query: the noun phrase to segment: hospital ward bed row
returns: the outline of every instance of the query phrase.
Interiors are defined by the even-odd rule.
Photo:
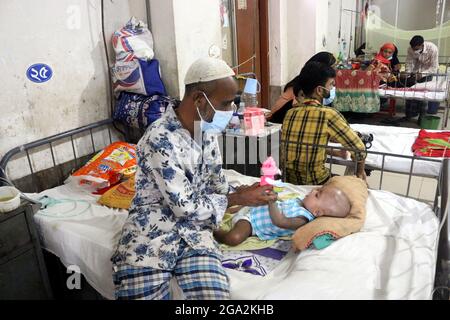
[[[342,112],[370,113],[383,112],[387,112],[393,117],[396,112],[396,103],[398,100],[413,101],[415,106],[418,102],[424,102],[429,104],[428,113],[435,114],[440,108],[444,113],[444,120],[441,127],[443,130],[447,125],[449,110],[449,76],[447,64],[440,69],[438,73],[421,73],[419,74],[402,72],[395,76],[388,74],[377,74],[372,71],[362,70],[338,70],[336,78],[336,100],[333,107]],[[389,107],[380,111],[380,99],[382,105],[386,99],[389,99]]]
[[[393,144],[392,137],[383,135],[386,131],[381,128],[357,127],[363,131],[373,130],[375,136],[373,150],[378,150],[373,153],[369,150],[368,163],[383,171],[394,170],[406,172],[410,176],[423,173],[437,177],[438,183],[434,205],[382,190],[370,190],[367,205],[367,218],[361,231],[336,241],[330,246],[322,250],[309,249],[297,254],[290,250],[281,256],[264,276],[236,269],[226,269],[230,279],[232,299],[430,299],[439,288],[449,285],[443,281],[448,275],[440,263],[448,258],[448,240],[445,226],[448,195],[448,160],[437,161],[426,158],[417,159],[408,152],[405,140],[410,141],[417,132],[407,131],[391,134],[398,138],[398,150]],[[113,121],[107,120],[18,147],[7,153],[0,162],[0,167],[7,178],[9,160],[25,155],[28,160],[35,190],[26,190],[30,198],[37,199],[44,195],[61,201],[60,211],[79,212],[68,216],[56,212],[50,216],[38,212],[35,216],[43,248],[58,257],[64,266],[76,265],[90,285],[105,299],[114,299],[114,290],[110,258],[120,235],[121,229],[128,214],[126,210],[113,209],[97,204],[98,197],[70,184],[57,184],[44,190],[39,189],[39,176],[32,166],[33,149],[49,148],[55,172],[59,172],[54,147],[70,139],[77,165],[80,157],[75,150],[74,139],[86,139],[92,142],[92,150],[97,151],[92,132],[107,128],[110,143],[120,137],[111,134]],[[257,178],[243,175],[233,170],[226,170],[226,175],[231,185],[252,184]],[[286,189],[304,195],[313,187],[288,185]],[[174,295],[181,298],[177,286],[173,282]],[[225,257],[236,257],[236,253],[225,253]],[[410,172],[412,160],[415,164]]]
[[[449,74],[446,66],[445,72],[437,73],[421,74],[422,78],[428,81],[421,81],[416,79],[412,82],[416,84],[410,86],[407,82],[391,84],[385,84],[381,85],[378,91],[380,97],[383,98],[395,99],[412,100],[427,102],[435,102],[440,104],[444,109],[444,121],[442,121],[441,130],[447,127],[449,112]],[[410,79],[415,77],[413,74],[409,74]]]

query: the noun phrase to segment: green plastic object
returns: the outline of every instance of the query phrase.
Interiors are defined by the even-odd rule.
[[[313,240],[313,245],[314,245],[316,249],[320,250],[325,248],[329,246],[335,239],[332,235],[328,234],[324,234],[317,237]]]
[[[427,115],[422,118],[420,122],[420,127],[423,129],[427,129],[434,130],[438,129],[440,122],[440,117]]]

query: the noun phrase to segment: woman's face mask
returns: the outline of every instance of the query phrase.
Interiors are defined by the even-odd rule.
[[[392,50],[388,49],[384,49],[383,52],[383,57],[389,60],[391,60],[393,56],[394,52]]]
[[[224,131],[233,116],[234,110],[228,111],[224,111],[216,110],[204,92],[202,92],[208,103],[214,111],[214,116],[212,121],[210,122],[205,121],[201,115],[199,110],[197,106],[197,111],[201,120],[201,128],[202,132],[217,133]],[[232,104],[234,109],[235,109],[234,103]]]

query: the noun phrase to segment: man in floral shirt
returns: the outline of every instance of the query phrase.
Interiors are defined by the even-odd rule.
[[[211,232],[218,227],[227,208],[235,205],[258,206],[275,200],[276,196],[270,187],[253,186],[239,189],[236,193],[229,193],[229,186],[222,171],[221,160],[216,132],[222,131],[230,120],[234,106],[233,101],[237,91],[237,84],[233,78],[234,73],[224,61],[212,58],[198,59],[189,69],[185,79],[186,88],[184,97],[179,106],[170,106],[164,116],[148,128],[137,147],[138,169],[136,176],[136,194],[127,220],[122,231],[116,251],[112,258],[117,299],[170,299],[169,280],[174,276],[187,299],[229,299],[229,285],[227,276],[221,264],[221,255]]]

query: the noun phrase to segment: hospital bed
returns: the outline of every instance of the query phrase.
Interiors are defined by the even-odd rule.
[[[429,81],[414,84],[413,86],[408,86],[407,81],[399,82],[392,86],[385,84],[380,86],[379,90],[379,94],[381,98],[413,100],[428,102],[437,102],[444,107],[444,119],[442,122],[442,129],[447,127],[449,112],[449,75],[446,68],[444,73],[423,73],[421,76]],[[402,73],[407,77],[414,78],[413,74]]]
[[[298,254],[290,251],[272,271],[264,277],[227,269],[230,280],[232,299],[424,299],[445,297],[444,287],[448,287],[448,271],[444,268],[448,258],[448,244],[446,220],[448,194],[448,161],[444,160],[439,169],[439,186],[434,204],[430,205],[407,197],[380,190],[370,190],[367,208],[367,219],[361,231],[336,241],[324,250],[307,250]],[[81,156],[76,150],[74,140],[83,139],[92,143],[92,153],[99,150],[92,131],[107,130],[105,145],[121,137],[113,133],[112,121],[108,120],[59,134],[14,148],[0,160],[0,171],[4,179],[8,179],[8,163],[25,156],[31,173],[28,178],[12,182],[33,199],[45,195],[57,199],[76,200],[83,204],[81,213],[68,216],[52,217],[36,213],[35,219],[44,248],[58,258],[65,267],[77,265],[88,283],[104,298],[113,300],[112,268],[110,258],[120,235],[121,228],[127,216],[127,211],[107,208],[96,204],[97,196],[85,192],[68,184],[62,184],[65,170],[70,171],[82,165]],[[48,147],[53,167],[37,172],[31,159],[36,150],[40,151]],[[65,141],[73,146],[73,161],[62,164],[57,163],[56,146]],[[231,185],[250,184],[258,179],[246,176],[231,170],[225,172]],[[288,185],[288,190],[304,194],[313,187]],[[50,172],[51,177],[62,175],[51,183],[44,183]],[[177,292],[175,283],[173,289],[176,297]],[[92,154],[86,154],[83,160]]]
[[[443,158],[432,158],[414,157],[412,150],[412,146],[418,136],[420,129],[386,126],[359,124],[350,124],[353,130],[366,134],[372,134],[373,138],[372,145],[366,159],[366,169],[370,171],[377,171],[381,172],[380,179],[380,185],[382,182],[382,176],[384,172],[388,172],[403,175],[409,178],[416,177],[423,177],[438,180],[440,176],[440,172],[442,165]],[[333,158],[329,156],[328,162],[335,164],[342,165],[347,167],[347,172],[352,173],[352,161],[348,159],[343,159],[335,157]],[[333,143],[328,144],[333,147],[339,146],[339,144]],[[410,178],[408,184],[408,189],[411,182]]]

